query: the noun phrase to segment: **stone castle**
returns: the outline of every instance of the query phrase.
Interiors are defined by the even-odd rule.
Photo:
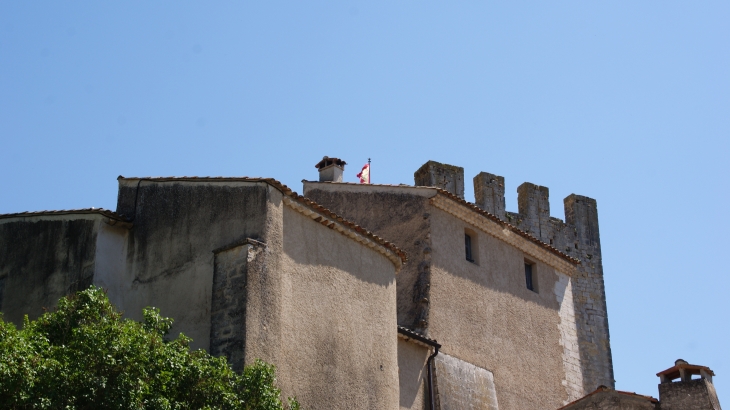
[[[326,157],[318,163],[319,181],[304,181],[302,197],[272,178],[172,177],[118,178],[119,192],[116,212],[100,209],[30,212],[0,215],[0,308],[6,320],[20,324],[25,313],[35,318],[67,293],[93,285],[104,287],[112,301],[134,319],[141,319],[142,308],[152,305],[176,320],[173,330],[192,337],[194,346],[226,357],[236,370],[259,357],[276,365],[283,394],[297,397],[305,409],[720,409],[709,368],[681,361],[660,374],[659,399],[615,390],[614,385],[596,200],[576,194],[564,198],[565,221],[550,216],[548,188],[527,183],[518,186],[518,212],[506,212],[503,177],[483,172],[474,177],[475,203],[464,200],[464,168],[429,161],[416,171],[414,186],[342,183],[345,161]]]

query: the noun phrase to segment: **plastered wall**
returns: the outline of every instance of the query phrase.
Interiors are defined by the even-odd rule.
[[[276,363],[279,369],[279,381],[285,394],[297,396],[305,409],[395,409],[399,408],[396,306],[396,277],[394,264],[383,255],[283,205],[283,235],[281,260],[278,269],[281,274],[281,350]]]
[[[427,368],[426,366],[431,350],[424,345],[416,342],[399,337],[398,342],[399,391],[399,405],[401,410],[423,410],[428,408],[427,373]]]
[[[309,198],[382,237],[394,243],[408,255],[408,262],[403,267],[397,276],[398,290],[398,324],[423,334],[428,334],[428,304],[423,301],[429,298],[430,265],[430,243],[427,201],[437,193],[432,188],[395,187],[304,182],[304,194]]]
[[[559,275],[553,268],[543,263],[534,261],[538,293],[526,288],[524,272],[525,255],[519,250],[436,208],[431,208],[432,269],[429,337],[438,340],[444,353],[493,372],[499,407],[506,409],[543,409],[558,408],[567,402],[569,397],[563,383],[566,379],[561,329],[560,305],[555,293]],[[466,260],[464,246],[465,228],[475,233],[475,264]]]

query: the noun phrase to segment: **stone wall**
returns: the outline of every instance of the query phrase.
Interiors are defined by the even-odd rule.
[[[431,241],[429,223],[428,199],[435,194],[434,190],[409,187],[397,187],[304,182],[305,196],[395,244],[408,255],[408,261],[397,275],[398,307],[398,324],[423,334],[428,335],[428,304],[430,288],[431,266]]]
[[[214,270],[214,250],[251,238],[264,242],[267,224],[269,185],[263,182],[257,182],[155,179],[120,178],[117,211],[132,220],[134,227],[130,232],[126,247],[126,268],[124,275],[128,287],[123,293],[123,300],[119,306],[131,318],[141,320],[142,309],[150,305],[160,308],[161,314],[176,319],[170,335],[182,332],[193,339],[191,347],[208,349],[211,331],[211,300]]]
[[[548,188],[528,183],[521,184],[518,189],[518,213],[508,212],[501,216],[501,209],[495,205],[500,203],[499,198],[489,197],[500,194],[499,190],[504,184],[504,178],[491,174],[482,173],[474,179],[477,205],[538,238],[572,257],[581,261],[577,268],[577,273],[572,279],[572,291],[574,300],[584,392],[591,391],[600,385],[613,387],[614,383],[608,322],[596,201],[587,197],[573,194],[564,199],[565,221],[550,216],[549,197]]]
[[[215,251],[215,258],[212,290],[211,313],[210,352],[212,356],[225,356],[235,371],[240,371],[244,368],[245,353],[247,285],[247,273],[249,262],[253,262],[265,245],[247,240],[242,244],[226,247]]]
[[[53,309],[60,298],[76,291],[84,289],[92,284],[96,259],[96,245],[99,226],[104,218],[99,215],[78,215],[23,217],[7,219],[0,219],[0,281],[2,281],[2,292],[0,310],[4,315],[4,320],[21,326],[24,315],[28,314],[31,320],[41,315],[45,309]]]
[[[661,410],[721,410],[720,404],[714,387],[713,383],[705,379],[696,379],[694,380],[662,383],[658,385],[661,406]]]
[[[451,356],[441,353],[434,358],[435,376],[435,384],[437,408],[441,410],[499,410],[493,374],[489,371]]]

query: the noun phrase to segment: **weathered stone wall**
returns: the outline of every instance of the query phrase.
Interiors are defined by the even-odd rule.
[[[225,356],[235,371],[240,371],[244,368],[245,350],[247,286],[247,273],[249,261],[253,261],[262,250],[263,245],[253,244],[249,241],[244,241],[244,243],[228,247],[215,251],[214,269],[212,290],[211,313],[210,354],[214,356]]]
[[[408,255],[408,261],[397,275],[398,291],[398,324],[426,335],[428,334],[428,304],[431,269],[431,238],[429,232],[429,211],[427,207],[428,199],[436,194],[434,189],[404,188],[397,187],[304,182],[304,195],[347,219],[352,221],[395,244]]]
[[[460,198],[464,199],[464,169],[461,167],[439,163],[434,161],[429,161],[414,173],[415,186],[437,187],[452,193]]]
[[[76,215],[23,217],[7,219],[0,219],[0,281],[2,281],[2,292],[0,310],[4,315],[4,319],[21,326],[25,313],[33,320],[44,312],[44,308],[53,309],[61,297],[85,288],[92,284],[94,275],[97,237],[103,217],[91,214]]]
[[[658,385],[661,406],[661,410],[721,410],[720,404],[713,384],[705,379],[696,379],[696,380],[662,383]]]
[[[126,269],[124,274],[128,284],[120,307],[130,317],[140,321],[142,309],[150,305],[160,308],[162,314],[176,319],[171,333],[183,332],[193,339],[192,348],[209,348],[211,300],[214,269],[214,250],[248,238],[263,240],[266,231],[268,186],[265,182],[150,180],[120,178],[117,212],[131,218],[134,226],[127,241]]]
[[[445,354],[439,354],[434,358],[436,400],[438,409],[443,410],[499,410],[493,374],[487,370]]]

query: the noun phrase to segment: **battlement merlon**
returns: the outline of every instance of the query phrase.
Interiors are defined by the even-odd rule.
[[[419,168],[414,174],[414,181],[416,186],[424,186],[437,187],[446,190],[464,200],[464,169],[461,167],[445,164],[434,161],[428,161]]]

